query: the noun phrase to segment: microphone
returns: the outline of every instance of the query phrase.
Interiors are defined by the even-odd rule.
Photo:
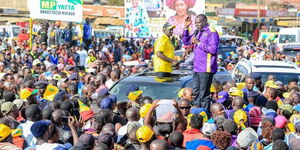
[[[197,30],[194,31],[194,37],[196,37],[199,32],[198,28]]]

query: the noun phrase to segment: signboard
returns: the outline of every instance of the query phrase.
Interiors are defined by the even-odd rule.
[[[16,9],[3,9],[3,13],[6,14],[18,14],[18,10]]]
[[[167,22],[171,24],[176,26],[176,28],[174,30],[174,34],[178,36],[183,34],[182,33],[184,28],[184,21],[187,16],[190,15],[192,20],[191,28],[190,32],[192,32],[193,33],[196,27],[194,21],[196,17],[196,15],[201,14],[205,14],[205,0],[165,0],[164,2],[166,15],[167,19]]]
[[[233,8],[218,8],[217,11],[217,15],[230,16],[234,16],[235,12],[235,9]]]
[[[84,5],[83,8],[83,14],[86,15],[100,16],[105,17],[110,17],[125,18],[125,8],[123,7],[115,6],[111,6],[95,5]]]
[[[82,22],[82,9],[83,1],[81,0],[28,0],[29,4],[30,16],[32,18],[38,19],[57,20],[65,21],[78,22]]]
[[[257,9],[235,9],[235,16],[240,17],[257,17],[258,13]],[[266,15],[266,10],[260,10],[260,17],[265,17]]]

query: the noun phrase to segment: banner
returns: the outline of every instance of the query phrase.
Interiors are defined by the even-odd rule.
[[[184,22],[187,16],[190,15],[193,22],[192,23],[190,32],[193,33],[196,27],[194,22],[196,15],[201,14],[205,14],[205,0],[165,0],[164,5],[165,5],[165,9],[167,20],[170,24],[175,25],[176,27],[174,30],[174,34],[179,36],[180,34],[181,36],[184,28]]]
[[[78,22],[82,22],[83,17],[82,15],[83,5],[83,1],[81,0],[28,0],[29,4],[28,4],[30,12],[30,17],[36,19],[58,20],[65,21]]]

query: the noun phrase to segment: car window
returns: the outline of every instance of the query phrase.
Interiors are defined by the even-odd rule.
[[[289,80],[294,79],[298,79],[298,81],[300,81],[300,74],[292,73],[261,73],[262,77],[262,82],[265,83],[267,79],[268,76],[270,75],[274,75],[277,80],[283,82],[284,85],[287,85],[289,81]],[[298,83],[299,86],[299,82]]]
[[[116,95],[119,101],[127,100],[128,99],[126,95],[127,90],[129,86],[135,84],[139,86],[139,89],[143,91],[143,96],[149,96],[153,98],[154,99],[176,99],[179,91],[181,87],[181,83],[180,81],[176,82],[144,82],[126,81],[121,81],[115,85],[110,91],[110,93]]]

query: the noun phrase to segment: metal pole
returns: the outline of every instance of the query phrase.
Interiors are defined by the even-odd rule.
[[[30,51],[32,47],[32,18],[30,18],[29,22],[29,26],[30,30],[29,28],[30,32],[30,36],[29,45]]]

